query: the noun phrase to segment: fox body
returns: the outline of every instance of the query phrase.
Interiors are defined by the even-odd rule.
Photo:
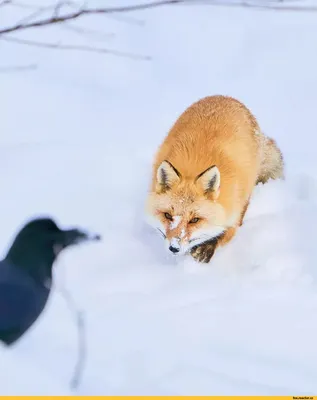
[[[284,165],[282,155],[274,140],[266,136],[262,133],[256,120],[247,107],[237,100],[230,97],[217,95],[206,97],[194,103],[181,114],[158,149],[154,162],[151,186],[146,203],[146,214],[148,222],[160,232],[166,243],[167,248],[174,254],[190,253],[197,261],[209,262],[216,248],[229,242],[242,222],[254,187],[259,182],[265,183],[270,179],[284,178]]]

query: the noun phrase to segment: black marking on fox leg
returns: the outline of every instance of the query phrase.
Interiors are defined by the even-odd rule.
[[[224,232],[219,235],[200,244],[195,246],[191,249],[191,254],[193,258],[197,261],[204,263],[209,263],[215,252],[216,248],[217,245],[220,239],[224,236],[225,232]]]

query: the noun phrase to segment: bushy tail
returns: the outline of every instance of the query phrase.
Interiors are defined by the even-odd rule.
[[[281,151],[274,140],[260,133],[260,144],[262,156],[259,174],[257,181],[257,183],[266,183],[270,179],[285,179],[284,172],[284,161],[283,156]]]

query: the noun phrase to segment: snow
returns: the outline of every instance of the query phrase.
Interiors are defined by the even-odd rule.
[[[30,217],[50,214],[62,226],[77,225],[101,234],[104,241],[64,251],[56,263],[54,292],[44,313],[26,336],[12,349],[1,348],[0,381],[1,395],[79,394],[84,395],[311,395],[317,392],[317,248],[314,228],[317,222],[317,197],[315,132],[317,77],[317,58],[314,51],[316,31],[316,14],[201,6],[163,8],[130,14],[136,24],[104,17],[82,20],[77,24],[117,35],[98,45],[153,56],[153,61],[139,61],[98,54],[47,50],[1,41],[1,65],[39,63],[36,71],[0,73],[1,111],[0,157],[2,197],[0,238],[3,256],[17,231]],[[191,103],[204,96],[218,93],[231,95],[246,103],[256,115],[265,132],[276,139],[283,151],[287,169],[286,182],[274,182],[256,187],[244,224],[230,245],[218,251],[209,265],[200,265],[189,259],[176,259],[167,252],[159,235],[144,223],[144,203],[150,177],[151,162],[158,145],[179,114]],[[60,291],[64,286],[84,313],[87,333],[87,360],[80,387],[74,393],[69,386],[77,356],[77,329]],[[55,41],[62,37],[65,43],[92,42],[60,27],[25,32],[24,38]],[[8,6],[0,15],[0,25],[8,24],[14,16]]]

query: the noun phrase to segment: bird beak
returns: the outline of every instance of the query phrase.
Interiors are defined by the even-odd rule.
[[[80,244],[81,243],[91,241],[100,241],[101,239],[101,235],[94,233],[89,232],[78,229],[70,229],[72,230],[67,230],[63,231],[63,237],[64,235],[63,241],[63,245],[66,247],[72,245]]]

